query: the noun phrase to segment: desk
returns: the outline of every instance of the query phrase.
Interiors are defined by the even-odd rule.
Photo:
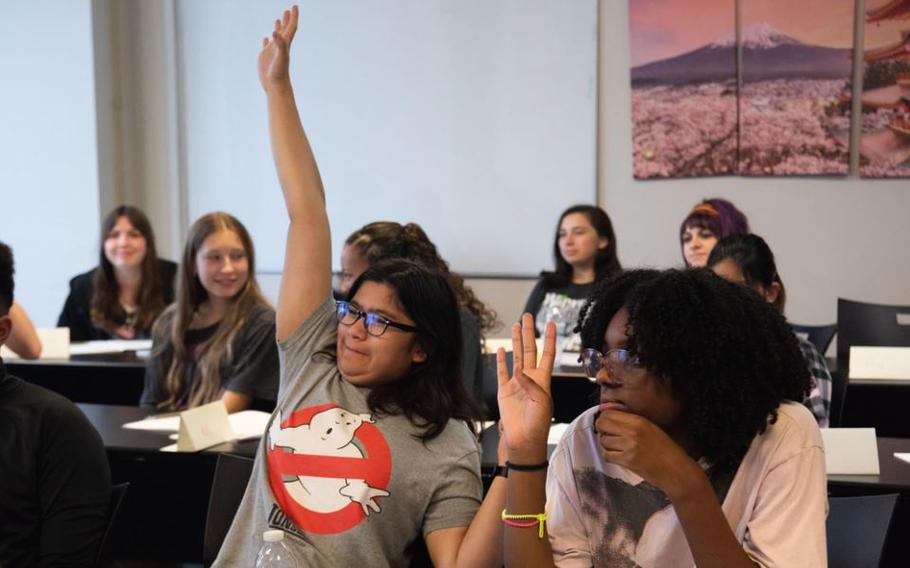
[[[58,393],[77,403],[90,403],[138,406],[144,383],[145,363],[143,359],[137,358],[134,352],[117,353],[119,354],[74,356],[69,359],[10,360],[4,362],[10,373],[24,380],[42,386]]]
[[[137,407],[89,404],[78,404],[80,408],[99,432],[103,440],[110,466],[113,483],[130,482],[131,486],[122,507],[114,539],[117,558],[144,559],[179,562],[201,562],[206,513],[218,453],[224,452],[253,457],[259,440],[223,444],[199,453],[159,452],[160,448],[171,443],[167,433],[123,429],[122,424],[144,418],[148,412]]]
[[[878,436],[889,437],[910,438],[910,420],[907,415],[910,410],[910,381],[896,381],[865,379],[852,379],[847,384],[841,427],[874,427]],[[847,370],[835,369],[831,373],[845,373]]]

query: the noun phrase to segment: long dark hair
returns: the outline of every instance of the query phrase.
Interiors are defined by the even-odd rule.
[[[553,272],[544,271],[540,274],[552,286],[557,287],[566,286],[572,282],[573,268],[562,256],[559,249],[559,233],[563,219],[570,214],[579,213],[584,214],[599,236],[608,240],[607,247],[598,250],[595,257],[594,267],[595,271],[595,281],[599,281],[621,272],[622,268],[617,255],[617,244],[612,222],[604,210],[596,206],[579,204],[569,207],[560,216],[556,226],[553,248],[553,255],[555,268]]]
[[[499,323],[496,312],[481,302],[459,274],[451,271],[447,262],[441,258],[435,245],[420,226],[415,223],[402,224],[390,221],[377,221],[365,225],[350,235],[345,241],[345,245],[353,247],[368,264],[372,265],[380,260],[394,257],[412,260],[441,273],[447,278],[459,304],[463,305],[470,311],[477,321],[481,330],[487,331],[498,327]]]
[[[441,434],[450,419],[462,420],[470,424],[481,415],[478,405],[464,387],[461,370],[463,343],[456,298],[445,275],[408,260],[397,258],[375,263],[356,279],[348,296],[353,298],[364,281],[385,284],[395,291],[399,303],[418,329],[417,340],[427,356],[425,361],[415,364],[404,378],[372,387],[367,398],[368,406],[373,413],[402,414],[424,431],[419,437],[427,441]]]
[[[724,260],[728,259],[738,266],[749,286],[761,285],[766,288],[775,283],[779,285],[779,292],[776,299],[772,304],[783,314],[786,302],[786,291],[777,269],[773,252],[761,236],[753,234],[735,235],[724,238],[717,243],[710,253],[706,266],[710,268]]]
[[[158,260],[154,234],[149,220],[141,210],[133,206],[123,205],[111,210],[101,225],[99,263],[98,268],[94,271],[90,313],[93,325],[111,333],[127,321],[127,314],[120,301],[120,292],[113,266],[105,255],[104,246],[105,241],[119,219],[124,216],[130,223],[146,240],[146,253],[141,265],[141,283],[136,300],[137,308],[135,328],[137,332],[146,332],[151,329],[155,320],[166,306],[165,302],[164,287],[158,267]]]
[[[777,407],[786,400],[802,401],[810,390],[810,377],[795,335],[780,313],[751,290],[720,278],[706,268],[679,271],[634,270],[600,283],[582,312],[582,345],[603,350],[605,333],[612,316],[624,306],[629,312],[628,348],[659,379],[668,383],[673,397],[684,405],[683,420],[701,455],[716,467],[730,469],[741,461],[753,439],[777,419]]]

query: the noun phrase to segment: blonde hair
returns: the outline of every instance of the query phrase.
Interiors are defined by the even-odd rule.
[[[178,405],[185,386],[183,382],[184,369],[191,356],[186,347],[185,338],[194,314],[201,304],[208,299],[208,294],[198,277],[195,268],[195,259],[204,242],[209,236],[221,231],[231,231],[239,237],[247,256],[249,269],[247,281],[242,290],[235,296],[225,317],[218,323],[215,333],[199,346],[199,357],[192,386],[186,401],[189,408],[210,402],[220,397],[221,391],[220,369],[223,362],[229,361],[234,357],[233,342],[246,320],[252,307],[258,304],[269,304],[261,292],[255,277],[255,255],[252,240],[246,229],[238,219],[225,212],[214,212],[199,218],[190,228],[181,262],[177,281],[176,302],[155,325],[164,327],[170,338],[169,345],[173,350],[170,366],[167,372],[165,383],[166,400],[159,404],[159,408],[173,408]]]

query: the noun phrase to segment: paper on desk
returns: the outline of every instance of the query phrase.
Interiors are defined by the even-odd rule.
[[[548,436],[548,445],[556,445],[560,441],[569,425],[565,423],[555,423],[551,425]]]
[[[70,330],[66,327],[59,327],[57,328],[40,328],[36,329],[36,333],[41,344],[41,352],[40,359],[68,359],[70,354]],[[20,357],[5,346],[0,346],[0,355],[4,360],[13,359],[17,359]]]
[[[147,351],[151,349],[152,343],[151,339],[144,339],[142,340],[105,340],[89,341],[70,344],[69,351],[70,355],[89,355],[119,353],[130,351]]]
[[[236,435],[236,439],[240,440],[261,437],[265,430],[271,414],[265,412],[253,410],[246,410],[228,415],[229,421]],[[179,428],[180,418],[178,414],[159,417],[153,417],[138,421],[124,424],[123,428],[129,429],[164,432],[177,432]]]
[[[874,428],[823,428],[821,431],[825,452],[826,470],[829,475],[878,475],[880,471],[876,437]]]
[[[894,455],[895,457],[908,463],[910,463],[910,453],[905,453],[895,452]]]
[[[910,380],[910,347],[876,347],[850,346],[849,379],[905,380]]]

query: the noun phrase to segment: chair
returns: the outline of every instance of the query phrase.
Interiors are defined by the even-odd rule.
[[[878,568],[892,517],[899,495],[895,494],[829,498],[829,513],[827,519],[828,568]]]
[[[838,342],[837,351],[838,367],[849,369],[849,350],[851,346],[910,346],[910,306],[870,304],[838,298]]]
[[[481,402],[484,408],[485,416],[486,420],[498,420],[499,418],[497,394],[498,390],[498,382],[496,365],[496,353],[485,353],[483,356],[483,381],[481,391]],[[506,363],[511,375],[513,356],[511,351],[506,351]]]
[[[822,357],[824,357],[837,331],[837,324],[833,324],[817,326],[791,324],[793,331],[798,335],[803,336],[814,345]]]
[[[107,515],[107,523],[99,547],[95,562],[96,568],[107,568],[114,565],[112,552],[113,542],[112,535],[115,529],[117,519],[124,499],[129,488],[130,484],[128,482],[112,486]]]
[[[829,414],[829,427],[840,427],[842,423],[846,397],[848,382],[848,374],[846,369],[838,369],[831,372],[832,382],[832,393]]]
[[[255,461],[251,458],[227,454],[218,454],[207,513],[203,546],[203,562],[205,566],[211,566],[217,556],[245,492]]]

